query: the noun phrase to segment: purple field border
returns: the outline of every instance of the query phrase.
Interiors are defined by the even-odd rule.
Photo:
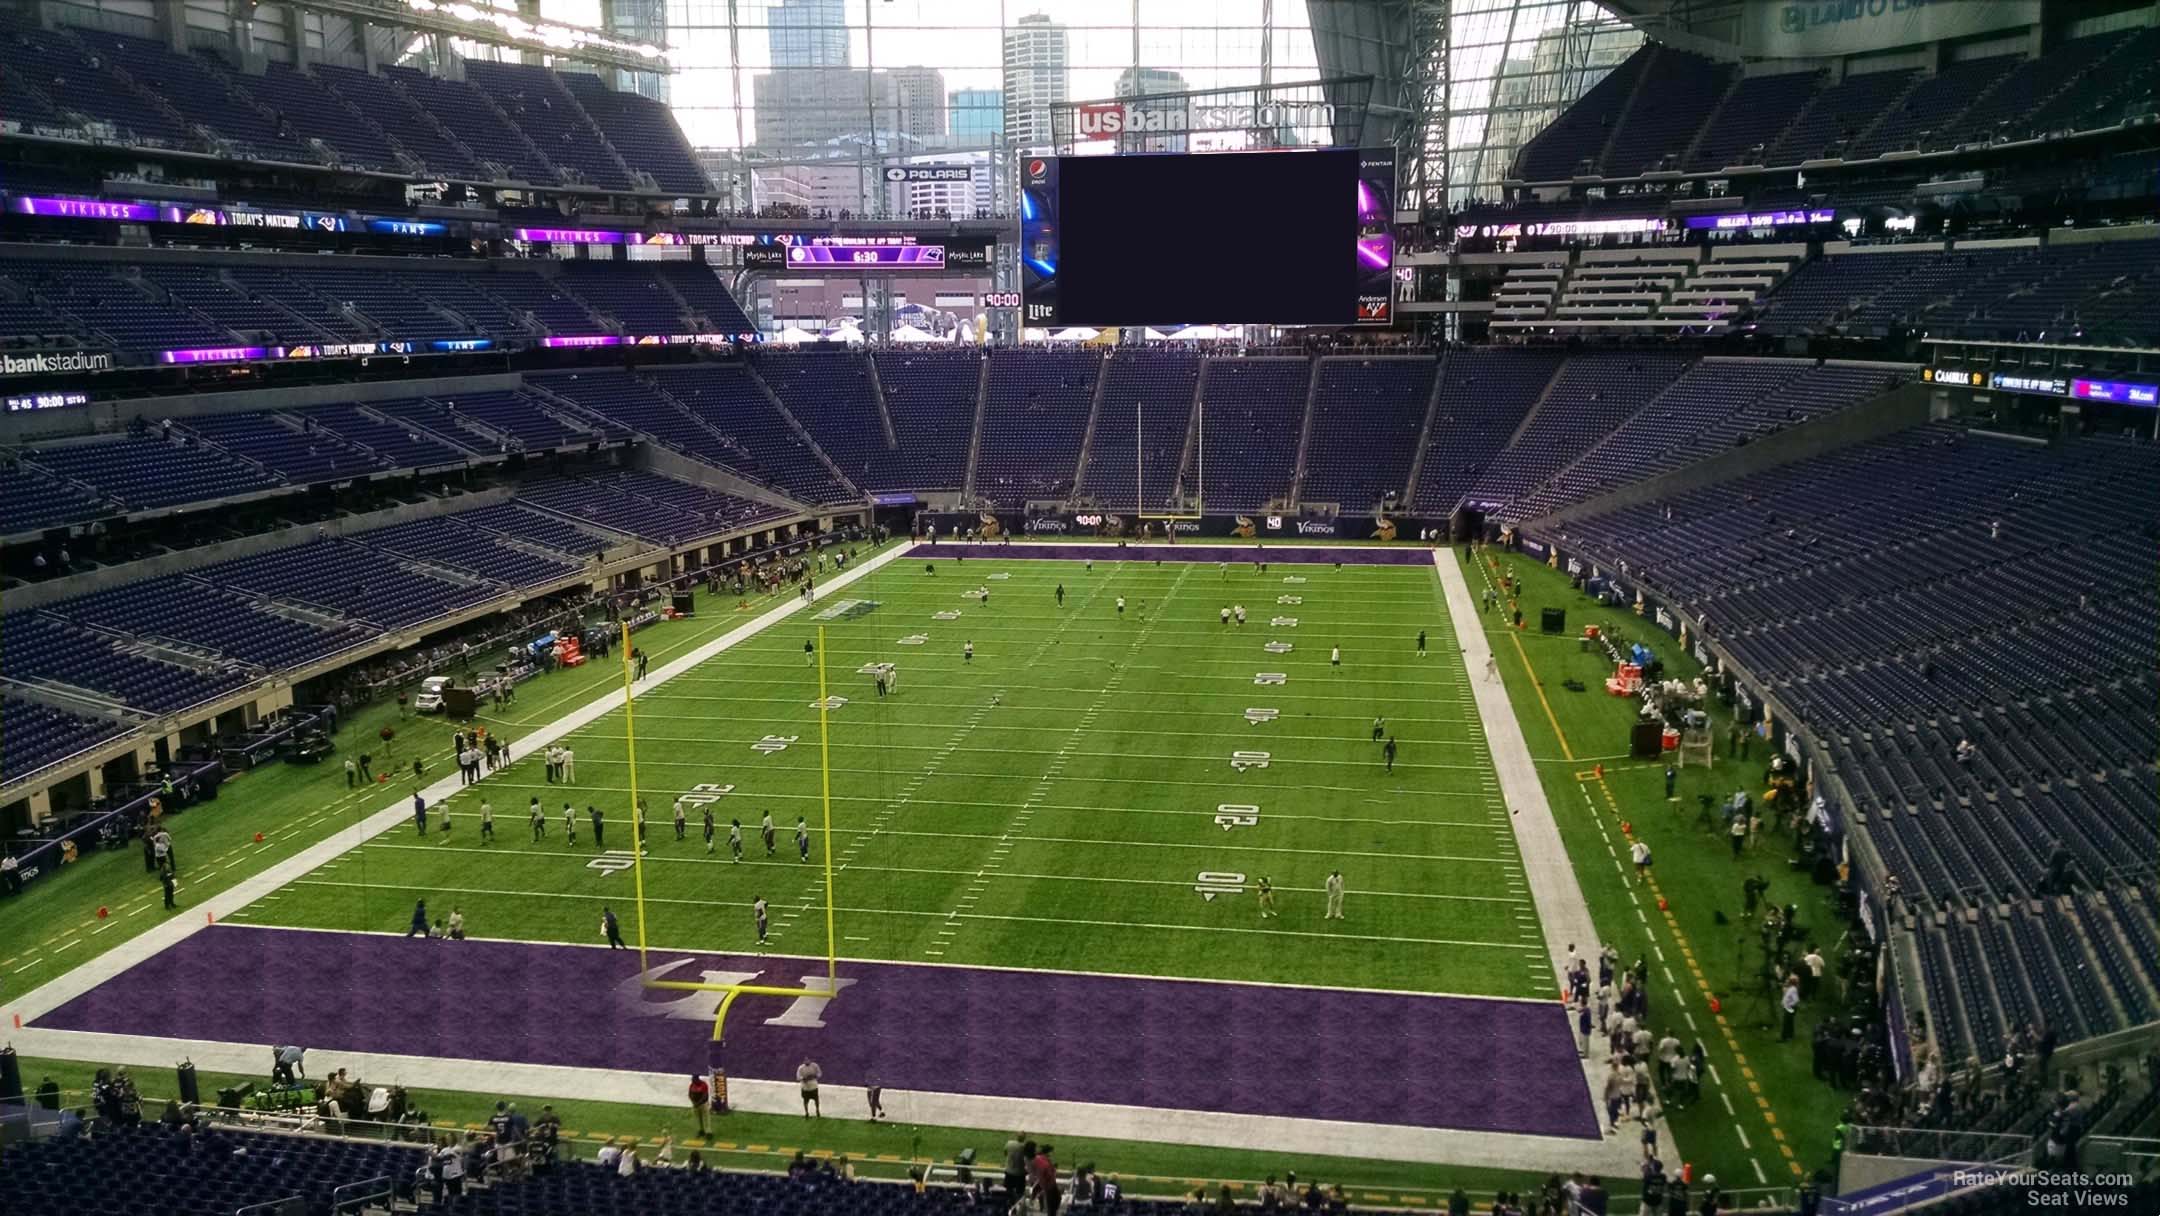
[[[932,1092],[1594,1139],[1601,1131],[1562,1005],[1545,1002],[847,961],[839,998],[773,1023],[794,1004],[788,998],[740,997],[719,1060],[731,1077],[787,1081],[804,1058],[818,1060],[829,1083]],[[443,942],[381,935],[220,925],[204,929],[34,1021],[41,1028],[224,1042],[303,1045],[331,1057],[342,1051],[687,1074],[707,1066],[715,995],[642,989],[634,952],[508,941]],[[652,952],[655,977],[685,979],[722,971],[730,981],[794,986],[823,974],[823,961]]]
[[[1111,543],[962,543],[942,542],[918,543],[907,556],[929,560],[977,559],[990,561],[1014,559],[1062,561],[1247,562],[1262,561],[1274,565],[1344,564],[1378,566],[1431,566],[1434,551],[1430,546],[1407,544],[1397,547],[1358,546],[1322,547],[1271,545],[1256,549],[1254,545],[1194,542],[1121,546]]]

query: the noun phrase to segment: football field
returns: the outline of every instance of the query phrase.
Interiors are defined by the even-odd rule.
[[[770,902],[770,952],[819,957],[826,951],[826,851],[833,853],[835,946],[840,957],[1505,996],[1548,995],[1550,966],[1432,567],[1362,566],[1029,560],[986,546],[960,561],[901,559],[636,700],[637,793],[650,807],[643,876],[647,941],[672,950],[755,953],[754,900]],[[630,741],[620,709],[563,741],[575,752],[574,783],[552,783],[535,755],[432,808],[428,833],[390,831],[236,916],[247,923],[402,932],[419,898],[438,917],[459,909],[473,937],[594,943],[603,906],[614,910],[634,944]],[[424,744],[431,781],[448,768],[452,724],[431,722],[402,733],[391,770]],[[821,793],[818,666],[803,648],[820,634],[829,711],[830,836]],[[1325,880],[1342,871],[1344,918],[1323,920]],[[1372,732],[1376,715],[1399,745],[1392,773]],[[869,666],[894,663],[897,689],[879,698]],[[482,840],[478,805],[492,802],[496,837]],[[672,807],[687,794],[687,832],[677,840]],[[740,863],[726,843],[732,819],[744,828]],[[1276,916],[1262,917],[1261,881],[1274,886]],[[545,811],[541,840],[529,828],[530,798]],[[1222,624],[1221,609],[1241,606],[1247,623]],[[709,806],[717,826],[708,850],[701,821]],[[589,808],[602,811],[605,837],[595,841]],[[798,844],[798,817],[810,832],[807,862]]]

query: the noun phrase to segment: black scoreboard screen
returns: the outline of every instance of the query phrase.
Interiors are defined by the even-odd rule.
[[[1347,148],[1268,152],[1030,158],[1022,163],[1022,322],[1031,327],[1215,324],[1314,325],[1386,324],[1391,318],[1393,154]]]

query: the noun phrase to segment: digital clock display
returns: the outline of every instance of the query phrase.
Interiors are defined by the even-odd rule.
[[[788,247],[786,262],[793,267],[809,267],[855,265],[905,265],[941,269],[945,263],[945,248],[941,245],[871,245],[819,244],[815,245],[796,245]]]

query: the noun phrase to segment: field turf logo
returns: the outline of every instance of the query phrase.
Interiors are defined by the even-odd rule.
[[[818,621],[842,621],[855,619],[866,615],[880,607],[880,601],[845,598],[833,602],[825,609],[815,614],[812,619]]]

